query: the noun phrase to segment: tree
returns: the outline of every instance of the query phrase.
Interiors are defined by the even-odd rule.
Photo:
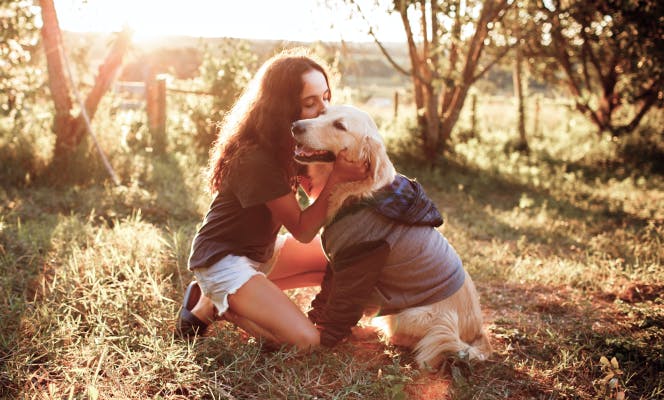
[[[511,4],[508,0],[489,0],[485,1],[461,0],[442,2],[427,0],[393,0],[391,11],[400,15],[406,36],[410,62],[410,70],[397,64],[383,45],[371,26],[369,32],[390,63],[399,71],[410,76],[413,84],[415,102],[418,112],[418,123],[423,152],[429,163],[433,163],[449,141],[453,129],[459,117],[470,87],[507,53],[511,46],[506,42],[498,43],[492,31],[500,25],[500,21]],[[494,45],[497,50],[488,61],[484,60],[483,53],[487,45]],[[360,7],[357,2],[352,1],[361,13]],[[420,28],[416,33],[414,26]]]
[[[617,136],[633,131],[651,108],[664,105],[664,26],[661,22],[664,18],[664,4],[658,0],[556,1],[536,1],[540,30],[534,53],[545,59],[540,72],[550,80],[564,83],[574,100],[576,109],[588,117],[597,128],[598,133],[607,132]],[[633,110],[625,110],[627,104],[633,106]]]
[[[0,0],[0,107],[5,115],[20,112],[25,99],[36,91],[35,85],[30,85],[26,82],[37,79],[38,72],[33,61],[33,52],[38,45],[39,37],[39,29],[36,22],[37,8],[28,6],[24,3],[10,0]]]
[[[73,117],[73,101],[71,95],[72,82],[67,72],[63,50],[62,37],[53,0],[40,0],[43,24],[42,31],[42,38],[47,60],[49,87],[55,108],[54,124],[53,129],[56,135],[54,154],[54,162],[58,163],[66,160],[81,142],[87,131],[86,116],[92,120],[101,99],[110,86],[117,72],[121,66],[131,40],[131,32],[127,30],[119,33],[115,39],[111,49],[103,64],[101,65],[93,87],[84,101],[85,113],[81,110],[77,116]]]

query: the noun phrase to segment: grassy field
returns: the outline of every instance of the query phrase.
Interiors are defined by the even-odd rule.
[[[470,363],[451,356],[435,374],[418,371],[409,352],[385,344],[377,337],[355,337],[333,349],[302,356],[288,350],[270,351],[229,324],[219,321],[210,335],[190,345],[174,338],[173,329],[183,290],[192,275],[185,269],[190,243],[208,203],[200,174],[206,156],[194,152],[186,133],[194,129],[184,113],[170,112],[168,154],[159,156],[152,153],[142,114],[99,115],[94,125],[123,185],[109,184],[93,152],[84,157],[86,169],[79,172],[94,178],[66,177],[78,183],[58,186],[34,179],[23,171],[40,169],[49,157],[48,111],[18,126],[8,117],[1,120],[3,179],[0,198],[0,398],[117,399],[269,399],[664,399],[664,179],[638,166],[624,166],[617,142],[596,135],[585,121],[564,106],[549,101],[543,104],[538,126],[530,115],[530,155],[510,151],[510,144],[516,136],[512,99],[478,98],[476,133],[472,135],[469,112],[459,124],[451,154],[434,168],[422,167],[412,157],[414,143],[405,139],[410,125],[405,107],[396,121],[390,110],[371,109],[383,130],[396,166],[404,173],[420,181],[446,218],[441,230],[456,248],[477,284],[495,352],[487,363]],[[290,290],[293,300],[306,309],[317,288]],[[188,99],[169,101],[170,108],[181,107]],[[661,126],[661,115],[651,117],[650,122]],[[57,171],[43,174],[57,178]]]

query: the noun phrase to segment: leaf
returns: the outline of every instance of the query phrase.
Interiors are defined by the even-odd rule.
[[[612,365],[614,369],[619,369],[619,365],[617,360],[614,356],[611,360],[611,365]]]

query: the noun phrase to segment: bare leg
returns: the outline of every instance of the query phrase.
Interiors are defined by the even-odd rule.
[[[270,332],[264,329],[250,320],[242,317],[230,310],[227,310],[223,315],[224,319],[225,319],[237,326],[241,328],[251,335],[255,337],[261,337],[275,343],[279,343],[279,339]]]
[[[202,321],[208,323],[214,320],[216,316],[214,314],[214,305],[211,300],[202,293],[197,303],[191,311],[194,315]]]
[[[321,285],[327,263],[320,240],[318,236],[309,243],[301,243],[289,235],[280,251],[268,277],[279,290],[286,290],[296,288]],[[236,315],[225,314],[224,317],[254,336],[260,336],[281,343],[285,342],[295,344],[283,339],[279,339],[262,325],[248,316],[234,310]],[[203,294],[191,312],[202,321],[214,321],[214,305],[208,297]],[[281,296],[289,302],[314,330],[315,328],[296,306],[280,291]],[[229,296],[230,309],[234,309],[232,300],[248,284],[246,284],[235,294]],[[267,311],[274,309],[268,304]]]
[[[229,296],[230,309],[240,317],[252,322],[247,327],[250,333],[255,332],[259,334],[263,331],[267,331],[266,337],[278,343],[294,344],[299,350],[308,350],[319,345],[320,339],[319,333],[316,328],[290,299],[272,282],[261,275],[255,275],[240,288],[236,293]]]
[[[301,243],[289,235],[280,251],[276,261],[267,279],[273,282],[282,290],[312,286],[317,286],[321,283],[327,263],[327,260],[324,255],[319,237],[314,238],[310,243]]]

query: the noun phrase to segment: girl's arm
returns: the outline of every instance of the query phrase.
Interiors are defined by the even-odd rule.
[[[294,193],[290,193],[266,203],[277,222],[281,223],[299,242],[309,243],[316,235],[324,223],[329,205],[329,199],[335,187],[340,183],[364,179],[367,175],[369,169],[362,163],[347,161],[341,152],[338,157],[325,185],[313,204],[302,211]]]

